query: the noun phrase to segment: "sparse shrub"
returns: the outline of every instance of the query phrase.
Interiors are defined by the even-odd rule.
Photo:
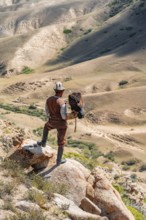
[[[118,184],[114,185],[113,185],[115,189],[119,192],[121,196],[124,195],[124,188]]]
[[[136,220],[146,220],[146,216],[145,218],[142,213],[135,208],[131,206],[127,206],[127,207],[131,212],[133,215],[135,219]]]
[[[92,159],[88,157],[86,157],[83,155],[75,153],[70,152],[70,153],[63,154],[65,155],[63,156],[67,158],[71,158],[75,159],[81,163],[86,167],[90,169],[93,169],[96,165],[97,164],[96,160]]]
[[[74,148],[78,148],[82,150],[83,156],[83,158],[78,159],[80,162],[84,164],[85,163],[88,167],[88,162],[89,162],[90,165],[90,162],[89,161],[87,161],[85,162],[84,158],[88,158],[90,160],[93,160],[93,163],[91,166],[91,168],[93,164],[96,164],[95,163],[95,161],[98,157],[103,155],[103,153],[99,151],[97,146],[93,143],[86,141],[88,142],[84,142],[79,140],[74,140],[70,138],[69,137],[67,144],[69,146]],[[76,155],[72,155],[73,157],[74,158],[79,156]]]
[[[130,38],[136,35],[136,33],[131,33],[129,36]]]
[[[131,159],[127,161],[123,161],[122,164],[122,165],[126,165],[130,166],[135,165],[138,161],[135,159]]]
[[[7,220],[52,220],[49,218],[45,215],[44,215],[42,210],[30,210],[32,211],[28,211],[28,213],[17,213],[17,216],[13,216],[6,219]]]
[[[101,55],[107,53],[111,51],[111,49],[110,48],[106,48],[100,52]]]
[[[121,177],[117,174],[115,174],[114,179],[117,180]]]
[[[144,165],[142,165],[139,170],[141,172],[146,171],[146,164]]]
[[[27,185],[28,181],[28,178],[24,172],[24,170],[16,161],[8,159],[4,159],[6,160],[2,161],[1,166],[1,168],[6,169],[9,175],[13,178],[15,178],[15,183],[21,183],[19,182],[26,183]]]
[[[86,35],[90,33],[91,31],[92,33],[92,29],[88,29],[88,30],[84,32],[84,35]]]
[[[127,31],[130,31],[134,28],[131,26],[129,26],[125,28]]]
[[[30,68],[26,66],[22,69],[21,74],[29,74],[33,72],[33,69]]]
[[[32,185],[38,189],[44,191],[42,192],[46,192],[45,193],[50,200],[52,198],[54,193],[58,193],[62,195],[65,195],[67,193],[68,187],[67,185],[63,183],[57,183],[56,181],[54,185],[54,182],[48,181],[42,178],[41,176],[33,175],[32,178]]]
[[[122,80],[119,82],[119,86],[122,86],[128,84],[128,81],[126,80]]]
[[[41,192],[36,190],[30,190],[25,198],[26,199],[38,204],[41,208],[47,201],[47,197]]]
[[[108,16],[113,17],[114,16],[127,7],[134,2],[132,1],[134,0],[114,0],[109,4],[107,5],[109,6],[111,10],[110,11],[110,15]]]
[[[12,195],[14,191],[15,187],[16,186],[14,181],[10,182],[6,182],[0,181],[0,198],[5,198],[6,195]]]
[[[32,109],[33,110],[38,108],[33,104],[32,103],[29,107],[29,109]]]
[[[125,171],[130,169],[128,165],[124,165],[122,168],[124,171],[125,169]]]
[[[42,119],[43,120],[47,119],[46,118],[44,111],[44,110],[36,108],[38,107],[31,109],[33,108],[30,108],[26,106],[17,106],[6,104],[4,104],[0,103],[0,108],[10,111],[17,113],[20,113],[29,115],[38,117]]]
[[[55,207],[53,211],[53,215],[59,217],[59,219],[66,219],[68,217],[67,213],[66,213],[62,211],[62,206],[61,208],[57,207]],[[57,217],[57,219],[58,219],[58,218]]]
[[[114,157],[114,152],[110,151],[110,152],[104,155],[104,157],[110,159],[108,160],[114,161],[115,160]]]
[[[64,82],[71,81],[73,79],[70,77],[66,77],[64,80]]]
[[[4,199],[4,205],[2,207],[3,210],[9,210],[13,212],[16,212],[16,208],[14,207],[13,203],[10,198],[6,198],[8,199]]]
[[[72,30],[68,29],[64,29],[63,32],[64,34],[68,34],[72,33]]]
[[[137,175],[135,174],[131,174],[131,176],[130,176],[134,183],[137,179]]]

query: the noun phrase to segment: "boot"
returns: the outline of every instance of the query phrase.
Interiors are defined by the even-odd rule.
[[[42,140],[36,143],[40,146],[43,147],[47,146],[46,145],[46,144],[48,137],[48,130],[44,125],[43,133]]]
[[[62,157],[64,149],[63,147],[58,147],[57,159],[56,163],[58,167],[59,165],[65,163],[66,162],[65,158],[63,161],[62,158]]]

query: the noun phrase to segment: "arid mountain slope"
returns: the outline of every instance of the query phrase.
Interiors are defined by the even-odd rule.
[[[146,5],[143,0],[136,1],[132,0],[125,1],[107,0],[101,1],[97,0],[85,1],[81,0],[69,1],[65,0],[59,1],[43,1],[5,1],[1,3],[0,12],[0,51],[1,55],[0,62],[4,64],[1,69],[1,74],[20,72],[25,65],[31,68],[36,68],[45,64],[47,71],[47,65],[49,70],[53,68],[61,68],[62,66],[77,63],[107,55],[108,54],[113,54],[117,57],[122,57],[128,55],[133,55],[133,53],[137,53],[137,62],[142,62],[145,54],[145,36]]]
[[[89,1],[90,0],[82,1],[66,1],[68,0],[60,1],[41,1],[28,1],[24,3],[24,1],[8,6],[4,6],[0,8],[0,30],[1,36],[0,43],[1,61],[7,64],[9,69],[15,69],[19,70],[26,66],[34,68],[39,66],[45,63],[46,61],[57,57],[58,53],[60,54],[62,48],[63,48],[70,44],[70,42],[79,37],[83,36],[88,29],[97,25],[97,23],[101,23],[108,18],[104,13],[104,5],[110,1],[99,1],[95,0]],[[64,33],[64,30],[70,30],[71,34]],[[94,17],[95,15],[101,18],[98,21]],[[90,20],[91,25],[87,25]],[[3,46],[7,44],[7,47]]]
[[[79,1],[62,1],[36,1],[21,2],[9,6],[1,7],[0,17],[8,15],[8,19],[13,18],[17,20],[15,32],[13,28],[2,33],[0,40],[0,47],[1,61],[5,61],[0,65],[1,73],[10,73],[14,74],[16,69],[19,73],[24,66],[31,68],[37,68],[32,74],[20,74],[14,77],[1,78],[0,83],[0,103],[5,103],[6,107],[0,107],[11,110],[8,113],[2,110],[2,117],[8,119],[25,127],[31,127],[35,120],[35,127],[40,127],[44,122],[40,122],[35,119],[26,121],[25,109],[23,111],[23,117],[14,110],[9,104],[23,108],[35,105],[38,110],[44,109],[45,100],[47,96],[53,94],[53,86],[55,81],[59,80],[63,82],[65,87],[65,99],[71,91],[81,91],[84,96],[86,117],[79,124],[78,132],[74,134],[73,129],[74,124],[72,123],[68,130],[68,134],[78,139],[83,138],[88,138],[87,133],[92,135],[91,140],[99,145],[102,151],[108,152],[111,150],[124,153],[117,153],[120,160],[124,160],[126,156],[137,158],[145,162],[145,154],[146,134],[145,130],[146,114],[146,101],[145,99],[146,86],[145,42],[145,10],[146,5],[144,1],[99,1],[95,0]],[[29,21],[38,18],[38,13],[40,21],[38,28],[34,25],[28,26]],[[7,22],[7,18],[3,21],[1,17],[1,25]],[[27,24],[23,29],[21,29],[25,20]],[[21,13],[26,16],[20,17]],[[51,71],[53,68],[58,70]]]
[[[146,52],[146,44],[145,40],[146,32],[146,3],[143,1],[139,1],[123,10],[114,16],[110,18],[99,28],[93,33],[91,33],[87,36],[86,36],[75,43],[69,48],[64,51],[63,55],[69,59],[74,63],[76,62],[80,62],[109,54],[113,54],[118,57],[122,57],[136,53],[137,57],[142,58]],[[111,10],[112,12],[112,5]]]

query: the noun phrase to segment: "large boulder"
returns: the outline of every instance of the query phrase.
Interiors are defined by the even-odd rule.
[[[80,205],[82,198],[83,200],[86,196],[87,179],[90,174],[90,171],[87,169],[80,163],[76,161],[71,159],[67,159],[67,162],[63,164],[58,167],[53,167],[55,168],[51,170],[51,173],[48,169],[48,172],[46,171],[41,174],[43,176],[51,181],[56,181],[61,183],[65,183],[68,186],[69,190],[67,197],[72,200],[78,205]]]
[[[87,197],[90,196],[89,197],[101,210],[101,214],[106,216],[111,220],[134,220],[134,218],[130,211],[127,208],[123,202],[120,196],[120,195],[115,189],[104,175],[101,170],[97,167],[91,174],[91,175],[89,178],[90,186],[92,189],[92,197],[90,193],[91,190],[90,190],[88,195],[88,191],[87,193]],[[94,175],[94,179],[93,177]],[[91,180],[92,178],[92,182]],[[94,194],[94,198],[93,196]]]
[[[70,216],[72,220],[108,220],[108,218],[99,216],[99,215],[89,213],[89,212],[84,211],[77,206],[74,202],[68,199],[61,195],[57,194],[55,194],[54,201],[58,207],[62,208],[62,209],[66,210],[67,214],[68,212],[69,218]]]
[[[102,170],[97,167],[92,173],[77,161],[68,158],[66,163],[52,169],[45,172],[41,175],[48,179],[55,182],[55,181],[67,184],[69,187],[69,192],[67,198],[75,202],[75,204],[81,207],[84,211],[96,214],[101,212],[101,216],[107,216],[109,220],[134,220],[134,217],[124,204],[119,194],[111,184],[104,174]]]

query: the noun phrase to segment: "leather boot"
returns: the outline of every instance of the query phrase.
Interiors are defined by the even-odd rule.
[[[46,126],[44,126],[42,140],[39,142],[37,142],[38,145],[42,147],[45,147],[47,142],[48,136],[48,128],[47,130]]]
[[[63,161],[62,158],[62,157],[64,149],[63,147],[58,147],[57,159],[56,163],[58,167],[59,165],[65,163],[66,162],[65,158]]]

